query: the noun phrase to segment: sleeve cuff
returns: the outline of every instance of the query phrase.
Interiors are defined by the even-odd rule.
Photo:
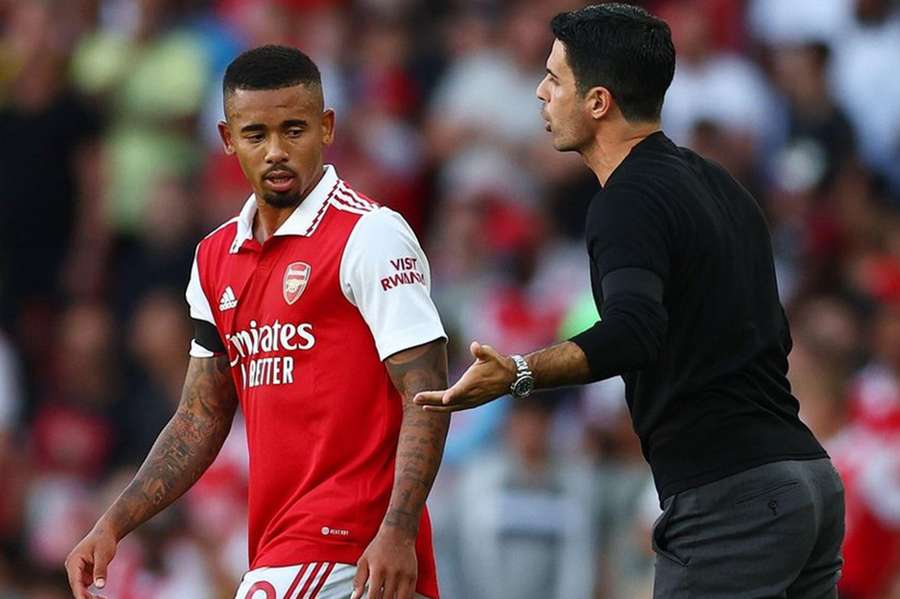
[[[189,355],[195,358],[210,358],[219,355],[200,345],[196,340],[192,340]]]
[[[596,362],[598,362],[602,353],[604,338],[603,332],[598,327],[599,321],[594,325],[580,333],[570,338],[569,341],[578,346],[583,352],[587,359],[589,369],[594,379],[601,365]]]
[[[439,339],[448,339],[440,322],[429,322],[391,333],[389,337],[375,340],[380,360],[383,361],[392,355],[401,351]]]

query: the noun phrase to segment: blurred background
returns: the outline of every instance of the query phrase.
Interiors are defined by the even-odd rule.
[[[224,67],[243,49],[267,43],[296,44],[322,68],[327,103],[338,111],[338,136],[327,158],[352,185],[403,214],[419,235],[433,265],[433,293],[450,336],[453,377],[470,363],[466,344],[476,338],[506,352],[526,352],[583,330],[595,320],[582,234],[585,209],[598,184],[576,155],[555,153],[543,128],[534,94],[551,44],[548,19],[578,2],[475,0],[0,0],[0,482],[0,599],[57,599],[69,596],[61,563],[130,477],[178,402],[191,334],[183,295],[195,245],[201,236],[236,213],[249,191],[234,160],[224,156],[216,134]],[[804,417],[832,455],[847,484],[847,531],[842,598],[900,599],[900,76],[900,6],[891,0],[657,0],[638,3],[670,22],[678,54],[678,67],[664,107],[664,128],[673,139],[723,163],[761,201],[771,225],[780,290],[794,329],[790,376]],[[442,588],[446,599],[516,599],[649,598],[653,561],[648,532],[660,509],[624,404],[622,383],[616,379],[511,405],[506,400],[455,417],[441,472],[431,499]],[[245,501],[246,455],[240,418],[218,461],[186,497],[124,541],[111,570],[107,595],[120,599],[230,598],[246,565]]]

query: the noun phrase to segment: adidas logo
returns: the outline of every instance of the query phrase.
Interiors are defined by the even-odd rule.
[[[237,299],[231,287],[227,285],[220,299],[219,308],[220,311],[224,311],[236,308],[237,303]]]

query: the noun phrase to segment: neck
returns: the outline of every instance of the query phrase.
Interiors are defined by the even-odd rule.
[[[257,211],[254,219],[253,230],[254,237],[259,243],[263,243],[271,237],[293,213],[317,185],[324,175],[325,171],[324,165],[318,175],[301,194],[301,199],[296,205],[285,207],[272,206],[264,200],[261,193],[257,192],[255,196]]]
[[[661,129],[659,121],[633,125],[625,123],[613,125],[611,130],[598,132],[592,144],[581,153],[586,164],[597,177],[601,185],[605,186],[607,181],[613,172],[629,154],[633,148],[645,138]]]

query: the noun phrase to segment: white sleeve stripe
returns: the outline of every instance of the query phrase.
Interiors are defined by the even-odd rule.
[[[340,210],[360,215],[365,215],[370,213],[371,211],[366,210],[355,207],[343,202],[336,196],[328,201],[331,205]]]
[[[361,213],[368,213],[374,211],[375,207],[367,207],[354,200],[350,197],[339,192],[336,192],[333,199],[355,210],[361,211]]]
[[[203,320],[215,325],[212,309],[201,284],[199,272],[197,256],[199,252],[199,245],[194,256],[189,282],[185,293],[185,297],[190,309],[190,314],[191,318]]]
[[[336,193],[336,195],[349,204],[361,209],[365,209],[370,210],[370,206],[367,206],[352,195],[342,188],[339,188]]]
[[[372,210],[373,210],[379,207],[372,202],[363,198],[360,196],[344,182],[342,181],[339,186],[339,190],[344,193],[350,195],[359,204]]]
[[[192,340],[191,343],[189,355],[195,358],[208,358],[216,356],[214,353],[200,345],[194,340]]]

